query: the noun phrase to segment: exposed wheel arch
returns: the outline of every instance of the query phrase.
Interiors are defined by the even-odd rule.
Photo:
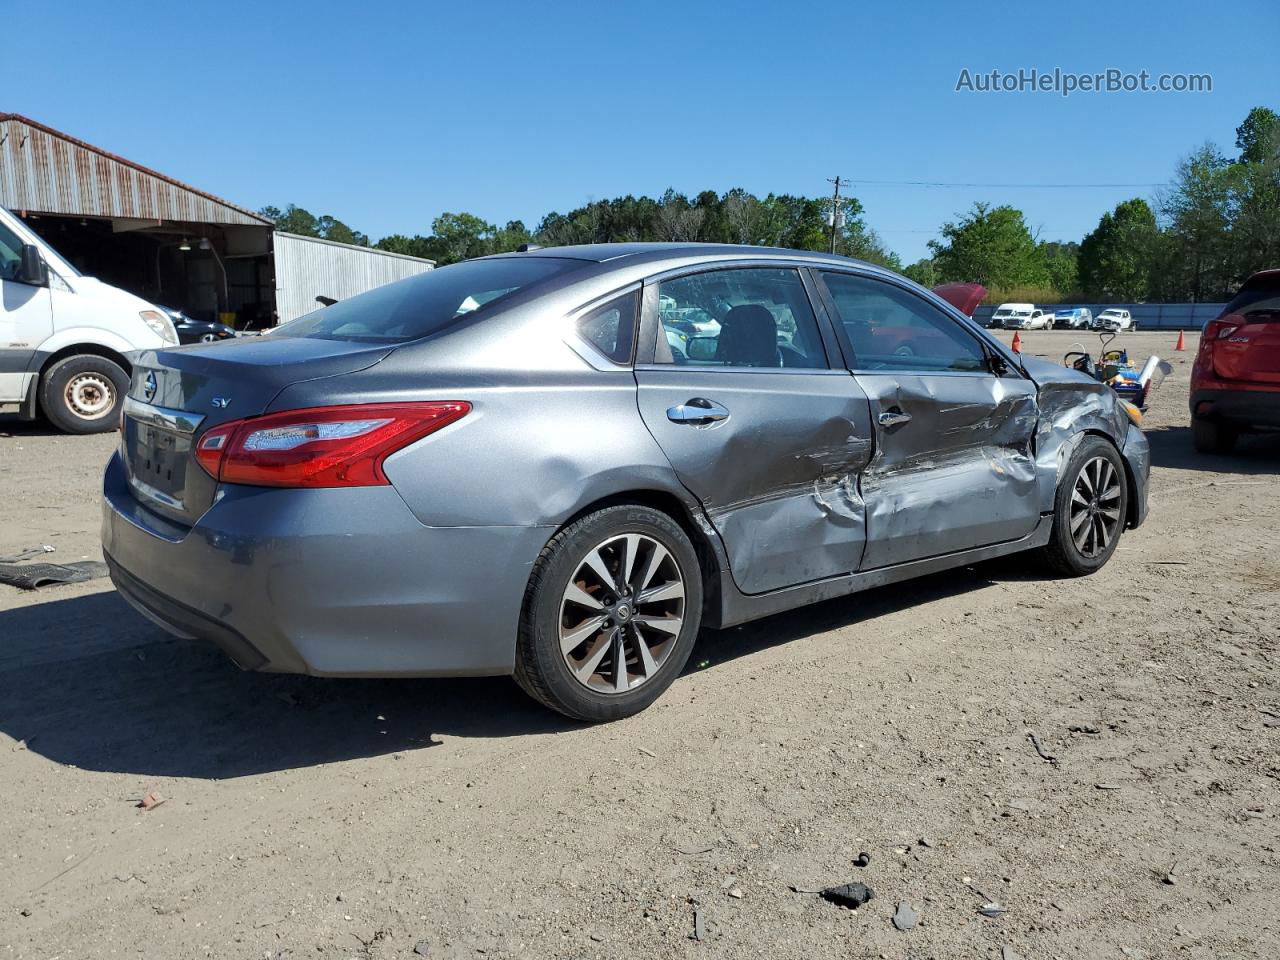
[[[42,363],[39,374],[42,379],[46,372],[54,365],[62,360],[72,356],[85,355],[98,356],[116,363],[131,377],[132,373],[132,364],[123,354],[99,344],[89,343],[79,343],[66,346],[51,354]]]

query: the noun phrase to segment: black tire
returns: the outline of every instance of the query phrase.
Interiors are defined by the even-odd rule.
[[[95,355],[75,355],[58,361],[44,373],[39,393],[41,409],[50,422],[60,430],[73,434],[88,434],[106,432],[116,429],[122,405],[130,383],[129,375],[114,361]]]
[[[1111,442],[1101,437],[1090,435],[1083,440],[1066,464],[1057,490],[1050,542],[1042,549],[1042,557],[1052,571],[1061,575],[1077,577],[1091,574],[1102,568],[1112,556],[1126,526],[1129,495],[1128,481],[1121,455]],[[1085,504],[1076,499],[1077,486],[1082,484],[1082,473],[1086,474],[1083,483]],[[1108,474],[1104,468],[1094,466],[1100,460],[1108,464],[1113,472]],[[1110,498],[1113,477],[1118,488],[1116,498]],[[1089,502],[1088,491],[1096,487],[1098,491]],[[1085,530],[1083,545],[1077,541]]]
[[[1195,451],[1204,454],[1228,454],[1233,450],[1239,436],[1239,431],[1213,419],[1192,416],[1192,438]]]
[[[551,539],[536,561],[526,592],[517,641],[515,680],[526,693],[546,706],[573,719],[590,722],[612,721],[638,713],[655,701],[680,674],[692,650],[699,627],[702,607],[702,580],[697,554],[687,534],[668,514],[637,504],[604,508],[572,523]],[[620,692],[595,689],[587,684],[600,680],[595,673],[586,681],[576,676],[560,646],[563,631],[574,632],[573,619],[566,628],[566,594],[572,578],[582,573],[587,556],[601,548],[609,572],[616,574],[622,560],[611,538],[638,533],[642,551],[652,542],[664,547],[675,566],[664,559],[662,569],[682,582],[681,622],[673,640],[646,646],[646,651],[662,648],[655,669]],[[616,660],[612,645],[620,635],[624,638],[622,662],[642,671],[638,646],[639,625],[620,620],[617,629],[603,629],[582,641],[583,661],[589,661],[595,643],[608,642],[611,646],[600,672]],[[607,610],[618,610],[626,598],[615,595],[625,590],[635,606],[630,616],[640,617],[639,588],[624,587],[609,593],[598,577],[590,583],[581,578],[573,581],[606,602],[615,601]],[[646,636],[661,638],[646,626]]]

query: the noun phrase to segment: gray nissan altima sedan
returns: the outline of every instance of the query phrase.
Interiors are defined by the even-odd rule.
[[[846,258],[779,249],[691,244],[624,244],[538,249],[463,262],[383,287],[283,325],[267,336],[147,352],[136,359],[119,445],[104,474],[103,546],[117,588],[140,611],[176,635],[210,640],[246,669],[338,676],[512,675],[535,699],[576,719],[610,721],[646,708],[681,673],[701,626],[724,627],[824,599],[1014,552],[1034,550],[1059,574],[1087,575],[1108,562],[1124,529],[1144,520],[1150,455],[1135,410],[1083,373],[1012,353],[947,301],[891,272]]]

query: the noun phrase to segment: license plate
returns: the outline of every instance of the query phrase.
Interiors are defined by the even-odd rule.
[[[173,508],[181,509],[185,486],[185,472],[190,446],[189,439],[151,425],[131,421],[131,439],[128,459],[133,485],[138,492]]]

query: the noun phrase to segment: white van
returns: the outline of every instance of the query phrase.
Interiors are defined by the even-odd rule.
[[[16,413],[29,420],[41,412],[58,428],[69,433],[93,433],[114,430],[130,380],[132,359],[139,351],[175,345],[178,341],[171,319],[155,306],[131,294],[81,274],[8,210],[0,207],[0,413]]]

